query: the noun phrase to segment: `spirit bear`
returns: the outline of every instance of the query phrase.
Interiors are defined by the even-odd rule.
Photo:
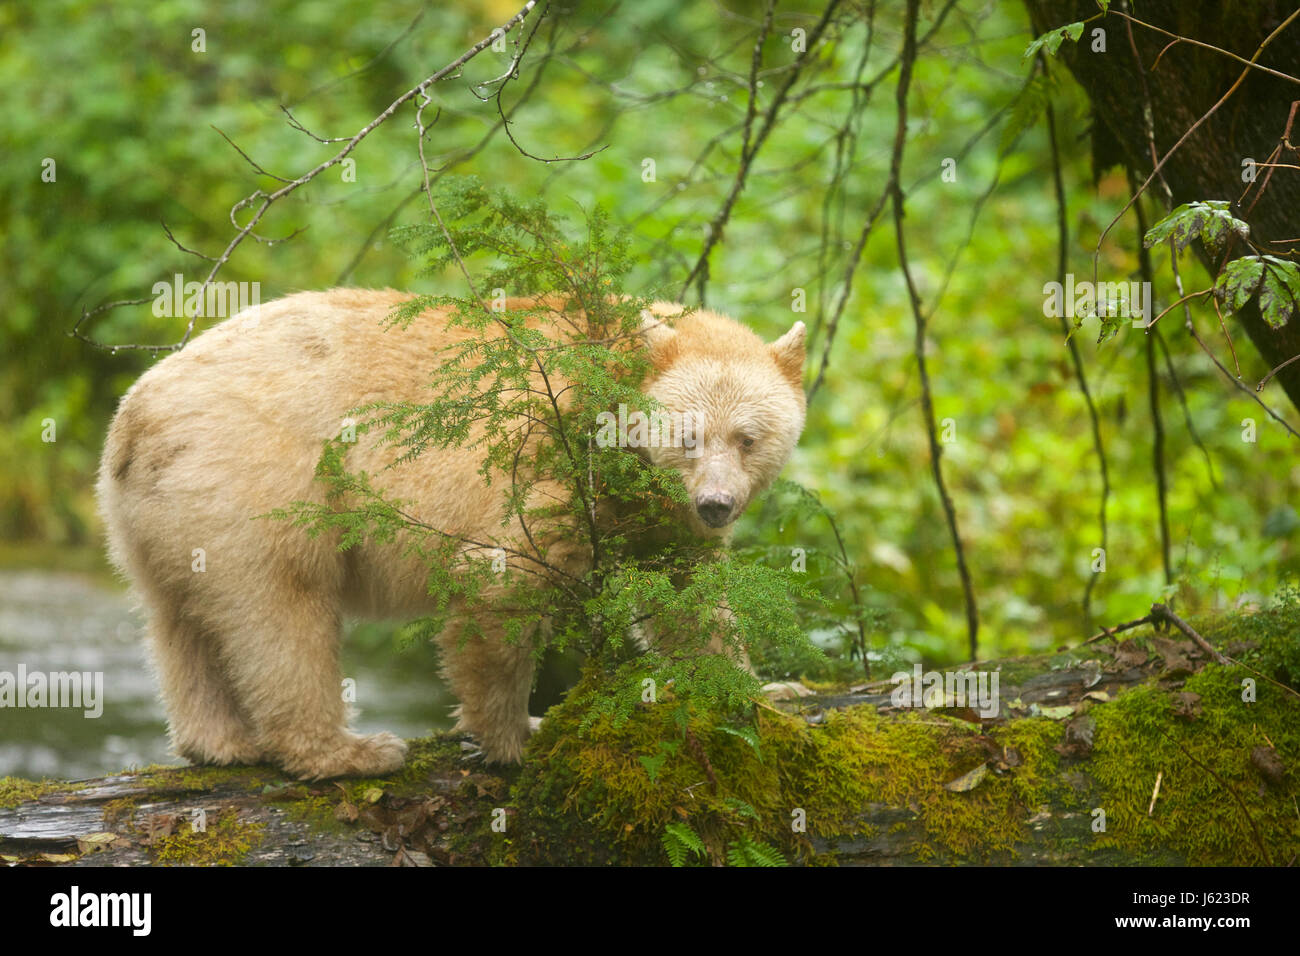
[[[407,745],[391,733],[359,735],[348,729],[338,658],[342,616],[417,616],[428,611],[427,568],[396,545],[367,542],[340,553],[329,534],[312,539],[290,522],[253,518],[296,501],[321,501],[322,487],[314,478],[324,439],[338,436],[349,412],[370,403],[426,401],[431,368],[445,347],[475,333],[447,324],[447,309],[427,310],[405,329],[386,327],[385,318],[410,295],[389,291],[340,289],[295,294],[241,313],[207,331],[147,371],[123,397],[107,435],[97,488],[112,560],[130,580],[147,616],[147,636],[177,754],[199,764],[272,763],[303,779],[385,774],[401,767]],[[643,450],[656,464],[680,469],[691,503],[679,516],[693,533],[726,541],[735,518],[783,469],[804,424],[804,325],[798,322],[772,345],[729,318],[702,309],[670,320],[682,307],[657,302],[643,316],[643,335],[652,365],[644,389],[671,413],[690,414],[699,425],[690,458],[678,446]],[[375,431],[359,433],[346,458],[349,469],[376,475],[388,497],[414,503],[422,522],[469,538],[500,539],[506,481],[486,483],[479,473],[481,451],[430,448],[417,458],[387,468],[400,453]],[[534,665],[531,649],[504,641],[501,628],[481,621],[483,634],[462,644],[455,626],[439,637],[446,679],[460,702],[458,728],[477,736],[489,761],[518,762],[530,731],[528,704]],[[583,551],[575,542],[570,559],[580,565]]]

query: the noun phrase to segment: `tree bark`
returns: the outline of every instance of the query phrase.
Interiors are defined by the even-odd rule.
[[[1093,109],[1093,152],[1096,171],[1121,161],[1145,180],[1155,166],[1150,142],[1160,158],[1223,96],[1246,67],[1222,53],[1180,41],[1112,15],[1088,24],[1078,43],[1063,42],[1058,54],[1090,98]],[[1243,160],[1264,163],[1278,145],[1294,101],[1300,100],[1300,86],[1252,68],[1232,96],[1176,150],[1147,191],[1171,207],[1194,200],[1230,200],[1234,215],[1250,224],[1252,239],[1271,254],[1285,256],[1299,247],[1283,241],[1300,238],[1300,172],[1277,168],[1260,194],[1268,169],[1257,169],[1257,181],[1240,208],[1235,203],[1244,192]],[[1290,0],[1249,0],[1228,4],[1148,0],[1136,6],[1118,1],[1111,8],[1130,12],[1147,23],[1251,59],[1260,43],[1296,9]],[[1254,299],[1235,315],[1270,369],[1300,353],[1300,318],[1274,331],[1265,323]],[[1094,0],[1025,0],[1035,35],[1099,13]],[[1294,76],[1300,63],[1300,20],[1285,28],[1265,49],[1256,63]],[[1280,372],[1278,380],[1294,406],[1300,409],[1300,362]],[[1091,30],[1105,29],[1106,52],[1092,52]],[[1195,247],[1212,275],[1218,268],[1198,242]],[[1250,251],[1237,241],[1228,252],[1233,259]],[[1278,162],[1297,164],[1295,152],[1285,150]],[[1291,144],[1300,144],[1300,119],[1291,134]],[[1150,135],[1144,113],[1149,101]]]

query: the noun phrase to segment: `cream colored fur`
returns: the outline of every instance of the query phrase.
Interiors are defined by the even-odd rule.
[[[147,613],[148,638],[176,752],[194,762],[224,764],[269,761],[302,778],[379,774],[400,768],[407,746],[392,734],[358,735],[348,730],[338,660],[342,615],[416,616],[428,610],[425,568],[396,545],[367,544],[340,553],[328,534],[313,540],[292,523],[254,517],[299,500],[321,500],[322,487],[313,477],[324,439],[338,436],[349,411],[374,401],[426,401],[429,376],[443,348],[469,333],[445,326],[445,312],[427,311],[407,328],[387,328],[384,318],[409,295],[393,291],[340,289],[292,295],[237,315],[208,331],[146,372],[124,396],[108,433],[97,486],[113,560],[131,581]],[[802,429],[805,405],[799,377],[804,355],[802,323],[772,346],[730,319],[703,310],[667,325],[679,307],[656,302],[644,332],[656,368],[646,389],[671,409],[702,413],[704,455],[692,461],[675,449],[650,449],[655,462],[680,469],[693,500],[708,494],[734,497],[735,507],[724,528],[710,527],[692,509],[681,518],[693,531],[725,540],[734,519],[783,467]],[[487,485],[478,473],[481,451],[430,449],[414,461],[386,469],[398,452],[364,433],[346,458],[349,469],[367,471],[388,496],[410,502],[416,517],[434,527],[474,539],[519,543],[519,526],[502,527],[504,480]],[[476,735],[492,761],[518,762],[529,732],[528,702],[533,670],[531,650],[504,642],[500,621],[479,620],[486,637],[460,644],[461,629],[451,626],[440,639],[445,675],[460,702],[459,726]],[[580,572],[588,556],[581,538],[557,526],[544,537],[549,559]],[[203,551],[204,570],[194,570],[196,548]]]

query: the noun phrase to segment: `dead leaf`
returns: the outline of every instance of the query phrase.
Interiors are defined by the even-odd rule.
[[[143,832],[138,841],[141,846],[151,846],[159,839],[172,835],[178,823],[186,819],[180,815],[173,813],[152,814],[145,819],[141,828]]]
[[[359,814],[358,807],[347,800],[337,805],[334,812],[334,818],[342,822],[353,823],[358,819]]]
[[[988,773],[987,763],[982,763],[969,772],[946,784],[945,788],[953,792],[969,792],[979,785]]]
[[[1145,664],[1150,654],[1131,639],[1119,645],[1115,653],[1116,663],[1123,668],[1139,667]]]
[[[1067,724],[1063,741],[1053,748],[1063,756],[1079,759],[1085,757],[1092,751],[1096,725],[1095,721],[1091,716],[1081,715],[1076,717]]]
[[[1192,692],[1178,692],[1173,695],[1173,716],[1190,720],[1197,718],[1201,713],[1201,700],[1200,695]]]
[[[85,835],[77,839],[79,853],[85,854],[108,848],[119,839],[117,834],[110,832],[101,832]]]
[[[1271,747],[1261,745],[1252,748],[1250,762],[1269,784],[1279,786],[1283,783],[1285,768],[1276,750]]]
[[[1161,676],[1167,678],[1182,676],[1194,673],[1195,669],[1188,656],[1188,652],[1194,648],[1190,642],[1180,642],[1165,638],[1153,637],[1150,640],[1163,659],[1164,670]]]

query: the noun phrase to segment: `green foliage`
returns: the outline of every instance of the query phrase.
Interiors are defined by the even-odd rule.
[[[1225,200],[1211,200],[1203,202],[1190,202],[1179,206],[1154,224],[1143,237],[1143,245],[1148,248],[1172,239],[1178,251],[1183,250],[1194,238],[1201,238],[1209,250],[1218,253],[1229,234],[1234,233],[1243,239],[1249,239],[1249,225],[1229,213],[1229,202]]]
[[[1291,261],[1268,255],[1253,255],[1236,258],[1223,267],[1214,283],[1214,294],[1229,312],[1238,311],[1257,295],[1262,316],[1272,329],[1282,328],[1300,308],[1300,267]],[[1225,200],[1183,203],[1148,229],[1143,239],[1146,249],[1170,240],[1180,253],[1193,239],[1200,238],[1211,253],[1220,254],[1230,234],[1248,241],[1250,233],[1248,224],[1229,213],[1229,202]]]
[[[727,856],[729,865],[740,867],[780,867],[789,865],[778,849],[766,844],[756,842],[745,836],[729,845]]]
[[[1015,100],[1010,117],[999,134],[999,155],[1005,155],[1012,149],[1023,133],[1039,121],[1056,90],[1056,85],[1050,74],[1039,72],[1030,77],[1025,86]]]
[[[1024,53],[1022,59],[1027,59],[1035,54],[1041,49],[1045,49],[1048,54],[1055,55],[1062,43],[1067,39],[1071,41],[1077,41],[1082,34],[1085,22],[1077,21],[1049,31],[1031,41]]]
[[[1300,265],[1269,255],[1241,257],[1228,263],[1216,280],[1214,290],[1216,296],[1232,311],[1237,311],[1257,294],[1261,315],[1271,328],[1279,329],[1300,309]]]
[[[1236,636],[1256,642],[1257,646],[1250,658],[1264,673],[1293,688],[1300,688],[1300,583],[1291,581],[1281,587],[1266,607],[1253,614],[1242,614],[1234,618]]]
[[[163,0],[101,16],[84,0],[34,4],[0,4],[0,79],[15,105],[0,135],[0,223],[8,266],[0,274],[0,538],[11,543],[8,564],[29,567],[35,542],[97,544],[93,478],[107,420],[121,394],[154,360],[145,353],[94,351],[64,335],[81,308],[146,293],[152,281],[209,267],[176,250],[157,225],[164,218],[184,245],[217,255],[230,238],[229,205],[270,180],[255,173],[207,124],[216,124],[270,172],[293,177],[335,153],[282,123],[281,102],[320,136],[352,135],[398,95],[493,28],[501,11],[480,3],[434,6],[407,32],[423,3],[226,4]],[[930,322],[941,359],[931,369],[936,417],[956,419],[960,438],[943,452],[981,606],[981,657],[1020,653],[1091,635],[1079,606],[1097,539],[1100,482],[1088,415],[1054,323],[1025,315],[1056,271],[1056,213],[1045,129],[1018,126],[1040,109],[1020,58],[1030,40],[1022,7],[959,3],[918,57],[903,179],[912,264],[934,278],[956,264]],[[488,50],[430,92],[443,113],[427,142],[432,166],[475,175],[561,211],[602,206],[632,226],[625,288],[676,297],[706,228],[733,185],[755,25],[749,17],[721,22],[711,4],[647,0],[606,15],[592,6],[547,21],[504,99],[515,138],[537,156],[570,156],[609,146],[586,162],[537,164],[496,131],[496,103],[480,101],[472,84],[500,75],[513,53]],[[860,603],[848,591],[831,527],[815,515],[779,520],[789,495],[778,490],[752,506],[737,527],[738,555],[788,566],[792,547],[807,551],[807,579],[829,603],[799,614],[828,659],[801,648],[761,648],[752,657],[765,674],[844,681],[861,674],[854,635],[863,620],[873,659],[946,663],[965,659],[960,587],[938,497],[925,477],[929,455],[910,355],[914,331],[891,232],[881,220],[867,242],[806,431],[786,472],[833,508],[860,588]],[[880,7],[871,32],[864,18],[830,34],[765,141],[710,264],[709,303],[771,338],[803,317],[817,358],[848,256],[888,174],[895,105],[882,84],[868,101],[859,87],[893,58],[902,9]],[[1296,496],[1293,438],[1261,420],[1257,443],[1240,441],[1240,422],[1261,409],[1226,381],[1194,342],[1166,330],[1165,340],[1188,410],[1164,402],[1169,514],[1182,606],[1203,612],[1261,600],[1283,575],[1300,570],[1299,530],[1260,539],[1268,514]],[[440,292],[464,282],[454,262],[434,277],[375,227],[427,220],[409,115],[403,110],[356,149],[357,183],[329,172],[271,211],[258,230],[273,237],[308,228],[291,243],[245,244],[222,271],[228,280],[261,282],[262,299],[340,284]],[[1148,401],[1135,332],[1120,329],[1114,350],[1080,350],[1100,416],[1110,476],[1110,573],[1095,578],[1091,624],[1141,616],[1164,584],[1153,514]],[[1095,191],[1087,150],[1071,136],[1062,140],[1074,273],[1127,192],[1112,172]],[[182,329],[143,306],[107,312],[88,331],[103,342],[176,342]],[[1076,130],[1089,105],[1081,90],[1054,67],[1057,122]],[[1135,245],[1120,224],[1103,249],[1108,277],[1136,272]],[[763,48],[764,68],[786,69],[795,55],[774,35]],[[1257,381],[1268,369],[1233,330],[1245,380]],[[1188,290],[1213,284],[1196,261],[1183,263]],[[937,157],[958,157],[956,182],[940,181]],[[808,313],[790,315],[792,285],[808,290]],[[208,53],[192,52],[189,32],[198,24],[208,31]],[[540,60],[552,23],[564,57]],[[58,183],[40,182],[39,160],[58,160]],[[39,440],[44,418],[58,421],[58,442]],[[657,160],[658,182],[642,180],[643,158]],[[835,130],[847,111],[855,117],[849,137]],[[943,8],[922,9],[923,33]],[[1156,297],[1175,296],[1167,271]],[[47,71],[46,63],[77,63],[75,71]],[[1000,127],[983,128],[1012,101]],[[980,58],[937,53],[979,48]],[[840,154],[853,174],[835,177]]]
[[[689,825],[684,823],[669,823],[665,828],[661,838],[664,849],[672,866],[681,867],[685,865],[688,855],[703,858],[706,854],[705,844]]]

